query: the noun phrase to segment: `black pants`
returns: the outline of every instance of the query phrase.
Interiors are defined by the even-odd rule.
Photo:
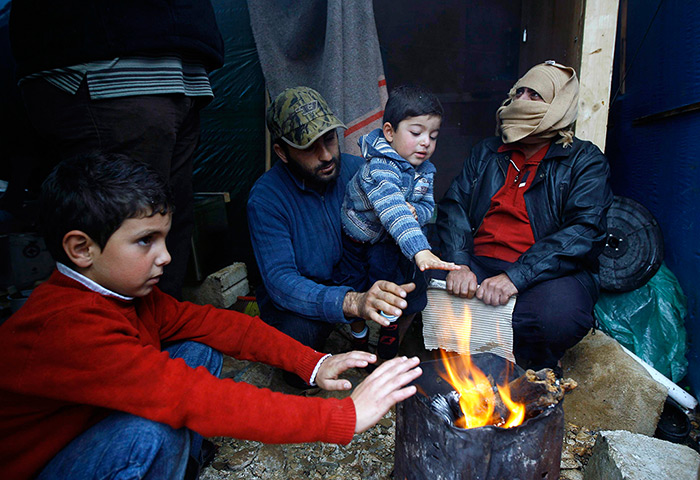
[[[537,370],[543,368],[553,368],[566,351],[580,341],[594,325],[593,311],[594,301],[588,291],[579,280],[569,275],[539,283],[519,293],[514,309],[512,323],[513,328],[514,354],[517,364],[524,368],[531,368]],[[479,284],[485,279],[504,272],[510,263],[487,257],[472,257],[470,268],[476,274]]]
[[[357,291],[366,291],[377,280],[388,280],[398,282],[415,282],[416,288],[406,296],[408,307],[403,311],[404,315],[414,314],[423,310],[427,302],[427,281],[424,273],[419,270],[414,263],[403,256],[395,243],[386,242],[374,245],[368,252],[363,252],[361,261],[355,248],[361,248],[360,244],[347,245],[350,240],[344,236],[344,248],[343,259],[335,268],[332,281],[327,281],[328,285],[345,285],[353,287]],[[335,328],[335,324],[319,320],[313,320],[300,316],[293,312],[276,308],[271,300],[267,299],[259,302],[262,320],[281,331],[304,344],[319,351],[323,351],[326,340]]]
[[[33,125],[50,148],[57,153],[56,158],[46,160],[54,164],[44,166],[45,171],[61,160],[75,155],[95,151],[110,153],[122,153],[151,165],[168,180],[173,192],[175,208],[171,230],[167,238],[167,245],[172,258],[159,285],[160,289],[180,299],[191,247],[191,238],[194,222],[193,212],[192,169],[193,153],[198,143],[200,129],[199,116],[200,104],[196,99],[177,94],[140,96],[91,100],[85,82],[74,96],[65,92],[44,81],[39,79],[23,83],[22,92],[29,117]]]

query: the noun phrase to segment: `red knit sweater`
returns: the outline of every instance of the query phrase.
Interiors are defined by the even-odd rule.
[[[127,301],[99,294],[56,271],[49,280],[36,289],[23,307],[0,327],[0,452],[0,478],[20,479],[33,477],[69,442],[115,409],[171,425],[175,428],[187,427],[205,436],[228,436],[271,443],[313,442],[349,443],[353,436],[356,419],[353,400],[309,398],[282,394],[213,376],[204,368],[191,369],[180,359],[172,359],[159,348],[164,341],[196,340],[238,359],[258,361],[292,371],[308,379],[322,355],[283,334],[256,318],[235,312],[178,301],[156,289],[145,297]]]

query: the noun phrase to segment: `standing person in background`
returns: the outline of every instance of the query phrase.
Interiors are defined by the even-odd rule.
[[[188,0],[174,3],[151,0],[90,1],[84,0],[13,0],[10,17],[10,37],[13,54],[17,63],[17,74],[28,115],[33,125],[57,157],[44,166],[46,173],[61,159],[93,151],[123,153],[150,164],[167,179],[173,189],[175,210],[172,231],[168,238],[168,247],[173,258],[161,282],[161,289],[179,299],[190,253],[193,224],[192,160],[199,138],[199,110],[213,98],[208,73],[223,64],[223,44],[210,0]]]
[[[276,97],[268,108],[266,121],[274,143],[273,147],[280,160],[256,182],[249,196],[248,213],[252,244],[263,282],[256,292],[262,319],[303,344],[322,351],[326,340],[336,326],[361,318],[387,326],[390,322],[379,311],[399,316],[411,300],[414,284],[397,285],[387,281],[377,281],[366,291],[354,291],[351,287],[335,284],[332,280],[333,268],[342,256],[341,224],[340,211],[347,183],[362,163],[360,158],[340,153],[336,129],[345,126],[333,113],[320,93],[308,87],[287,88]],[[285,380],[291,385],[301,388],[307,384],[296,376],[285,374]]]
[[[490,305],[506,304],[513,294],[518,296],[513,312],[514,357],[522,368],[556,368],[565,351],[580,341],[594,325],[593,308],[599,293],[598,256],[604,247],[606,236],[606,213],[612,202],[607,159],[595,144],[574,137],[573,126],[578,110],[578,81],[572,68],[548,61],[530,69],[512,88],[497,114],[497,137],[489,138],[474,146],[463,168],[439,204],[437,222],[442,257],[463,266],[447,275],[447,291],[470,299],[475,296]]]
[[[431,247],[422,229],[432,217],[434,211],[433,182],[435,167],[430,160],[435,150],[444,110],[435,94],[418,85],[403,85],[392,89],[385,107],[383,126],[360,138],[358,142],[366,162],[348,183],[342,207],[341,218],[343,229],[343,255],[334,275],[336,283],[363,290],[380,278],[400,284],[412,282],[422,294],[404,310],[404,318],[392,321],[390,325],[380,327],[377,349],[379,359],[389,359],[397,355],[400,341],[399,322],[404,332],[416,312],[422,311],[427,303],[425,269],[451,270],[460,268],[452,263],[442,261],[431,252]],[[354,348],[367,350],[369,331],[363,319],[351,324]]]

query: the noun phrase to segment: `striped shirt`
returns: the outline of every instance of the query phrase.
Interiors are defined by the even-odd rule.
[[[195,63],[187,63],[176,55],[158,57],[129,57],[103,61],[97,61],[35,73],[22,78],[19,83],[36,78],[42,78],[67,93],[75,94],[85,78],[91,99],[99,99],[143,95],[153,95],[178,93],[190,97],[213,97],[209,78],[203,65]]]

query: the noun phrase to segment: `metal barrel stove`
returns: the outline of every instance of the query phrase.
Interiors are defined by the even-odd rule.
[[[421,363],[423,374],[415,382],[420,392],[397,405],[394,478],[412,480],[555,480],[559,479],[564,426],[563,401],[514,428],[503,428],[492,426],[464,429],[449,424],[429,406],[434,395],[444,395],[454,390],[452,386],[440,376],[445,373],[441,360],[433,360]],[[523,369],[503,358],[493,354],[474,354],[471,361],[487,375],[491,375],[498,385],[507,377],[508,382],[524,374]]]

